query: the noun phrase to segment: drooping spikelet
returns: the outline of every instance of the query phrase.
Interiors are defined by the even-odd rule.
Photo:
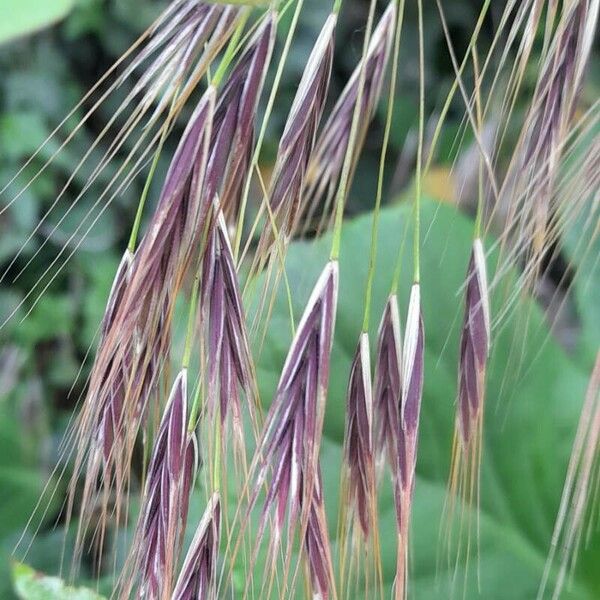
[[[531,104],[519,143],[505,181],[505,188],[510,192],[502,195],[511,199],[507,220],[507,239],[511,240],[511,248],[505,260],[512,263],[523,259],[526,263],[524,277],[530,281],[538,274],[549,242],[554,241],[564,225],[565,215],[560,216],[561,198],[555,195],[555,188],[566,141],[573,126],[573,121],[595,33],[600,3],[596,0],[578,0],[562,4],[562,13],[542,65]]]
[[[254,419],[254,392],[252,359],[249,345],[244,312],[235,265],[224,217],[220,212],[212,229],[204,257],[202,273],[202,311],[201,322],[207,329],[208,408],[210,417],[214,414],[218,404],[222,424],[230,413],[240,449],[244,446],[242,426],[242,408],[239,394],[245,395],[250,416]]]
[[[131,580],[123,580],[121,598],[130,597],[132,585],[136,585],[138,597],[153,599],[171,599],[173,577],[180,549],[181,536],[187,520],[189,498],[197,466],[197,446],[195,434],[187,432],[187,370],[183,369],[178,375],[173,385],[156,439],[146,481],[138,525],[134,542]]]
[[[119,77],[118,84],[122,83],[135,73],[139,73],[139,78],[130,93],[132,99],[139,95],[137,101],[141,106],[148,107],[156,103],[152,119],[165,110],[178,87],[180,97],[187,98],[203,76],[211,62],[230,36],[241,12],[240,7],[228,6],[203,2],[199,0],[175,0],[151,28],[147,42]]]
[[[414,485],[418,438],[419,419],[423,388],[424,364],[424,329],[421,311],[419,283],[414,283],[411,289],[403,350],[402,379],[401,427],[398,451],[398,468],[400,475],[396,482],[396,507],[398,518],[398,549],[395,588],[395,600],[405,599],[407,592],[408,534]]]
[[[364,83],[360,108],[359,127],[353,150],[353,171],[356,165],[368,126],[372,119],[379,100],[386,67],[393,41],[396,18],[396,2],[392,1],[381,18],[372,36],[367,53],[355,69],[317,140],[307,171],[302,198],[303,205],[299,214],[301,220],[296,226],[305,231],[310,226],[315,214],[322,215],[320,228],[328,219],[339,182],[345,157],[350,139],[351,126],[358,96],[364,62]]]
[[[468,447],[479,426],[483,408],[485,376],[486,367],[490,344],[490,314],[484,250],[480,239],[476,239],[474,242],[467,273],[465,312],[460,344],[459,385],[459,422],[464,446]]]
[[[275,513],[271,525],[270,553],[272,558],[280,544],[286,513],[288,517],[287,557],[291,555],[294,529],[299,525],[301,537],[305,538],[317,483],[318,459],[327,389],[337,301],[338,277],[338,263],[332,260],[326,265],[312,293],[289,350],[271,407],[266,418],[264,433],[257,450],[258,472],[252,498],[254,504],[263,485],[267,490],[256,543],[262,539],[270,510],[275,506]]]
[[[490,344],[490,313],[484,249],[480,238],[475,238],[466,275],[465,311],[460,341],[458,376],[458,401],[450,473],[448,496],[445,511],[445,526],[447,530],[448,553],[456,551],[456,561],[463,560],[468,563],[470,556],[472,524],[470,516],[473,508],[478,509],[479,503],[479,474],[481,455],[483,428],[485,384],[485,376]],[[458,545],[453,549],[453,535],[457,499],[459,500]],[[462,545],[462,531],[466,517],[467,539],[466,547]]]
[[[370,364],[370,352],[368,334],[363,332],[360,337],[358,346],[352,363],[347,395],[347,415],[344,446],[346,467],[348,471],[348,503],[355,508],[364,538],[368,539],[375,522],[375,483],[373,437],[373,409]]]
[[[92,372],[88,391],[76,431],[77,449],[73,488],[86,457],[95,461],[86,474],[83,516],[89,509],[99,472],[105,484],[115,483],[117,491],[122,491],[128,480],[133,446],[146,413],[149,400],[169,351],[170,325],[174,301],[191,257],[192,243],[199,225],[199,209],[213,112],[214,90],[210,88],[200,101],[184,134],[169,169],[158,204],[147,231],[129,266],[127,281],[119,287],[119,295],[111,295],[107,315],[103,322],[103,333]],[[99,444],[102,448],[104,462],[95,460]],[[88,518],[84,516],[79,534],[84,534]],[[103,512],[107,513],[104,499]]]
[[[300,207],[305,178],[315,141],[318,127],[322,116],[330,80],[337,15],[331,14],[325,23],[310,55],[288,116],[284,131],[281,137],[268,197],[269,209],[272,213],[277,232],[283,242],[289,238]],[[264,254],[272,243],[275,235],[268,222],[262,234],[259,251]]]
[[[400,413],[402,386],[401,376],[402,362],[402,341],[397,296],[394,294],[389,297],[384,310],[379,328],[374,388],[375,450],[378,463],[382,463],[385,455],[392,472],[392,478],[398,476],[398,447],[400,436]]]
[[[215,584],[221,524],[221,507],[219,493],[215,492],[211,497],[189,548],[172,596],[172,600],[211,600],[216,599],[217,595]]]
[[[208,162],[206,198],[209,203],[214,202],[217,195],[222,209],[227,218],[236,218],[240,196],[249,171],[254,138],[255,119],[258,103],[271,57],[276,30],[276,13],[269,13],[250,40],[243,53],[232,68],[220,92],[215,112],[210,157]]]

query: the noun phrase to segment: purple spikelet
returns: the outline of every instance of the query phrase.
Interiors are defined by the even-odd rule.
[[[402,358],[402,341],[397,296],[394,294],[389,297],[385,307],[379,328],[377,353],[375,371],[374,395],[375,439],[375,449],[378,461],[382,460],[385,452],[393,477],[399,476],[398,467],[398,447],[400,436],[401,378]]]
[[[221,510],[220,497],[218,493],[214,493],[211,497],[189,548],[172,596],[172,600],[210,600],[216,598],[215,584],[221,524]]]
[[[310,158],[315,142],[317,130],[322,116],[329,85],[334,47],[334,39],[337,16],[331,13],[324,25],[308,60],[286,123],[280,142],[268,200],[280,234],[285,238],[289,237],[299,209],[304,181]],[[267,228],[263,234],[263,238],[268,235],[272,238],[271,230]]]
[[[272,53],[276,29],[276,16],[270,12],[249,42],[245,50],[232,69],[220,92],[215,112],[210,156],[207,169],[207,184],[204,196],[206,200],[205,206],[206,210],[218,196],[220,207],[228,218],[237,214],[240,194],[249,172],[251,152],[253,148],[255,119],[258,104]]]
[[[180,538],[186,523],[189,498],[197,466],[197,446],[194,433],[187,433],[187,372],[184,368],[175,380],[161,421],[148,471],[134,547],[134,576],[137,580],[139,598],[159,599],[170,597],[174,570],[179,552]],[[126,586],[123,598],[131,592]]]
[[[345,458],[349,474],[349,499],[351,504],[355,506],[358,518],[364,537],[368,538],[374,522],[374,507],[375,481],[372,428],[373,414],[371,378],[370,367],[370,352],[368,334],[363,332],[360,337],[358,346],[352,363],[347,395],[347,416],[345,438]]]
[[[222,212],[211,230],[210,239],[205,252],[202,279],[202,296],[203,322],[207,324],[208,345],[208,397],[209,413],[214,414],[216,403],[220,403],[220,418],[223,423],[231,410],[234,424],[234,430],[241,436],[241,415],[240,392],[244,393],[249,401],[248,408],[253,416],[252,360],[249,346],[244,312],[235,265],[224,218]],[[243,439],[238,440],[243,446]]]
[[[398,469],[400,477],[395,486],[396,507],[398,522],[398,549],[395,588],[395,599],[400,600],[406,597],[407,583],[407,562],[409,525],[413,492],[414,488],[417,451],[419,419],[423,388],[424,364],[424,329],[421,311],[419,283],[414,283],[410,295],[403,352],[402,378],[401,428],[398,449]]]
[[[485,259],[481,240],[477,238],[474,242],[467,273],[467,278],[464,319],[460,342],[459,375],[459,424],[464,446],[468,446],[480,420],[484,394],[485,374],[490,342],[490,322]]]
[[[294,530],[300,525],[301,534],[305,540],[318,477],[318,457],[329,377],[330,358],[335,320],[338,284],[338,262],[332,260],[326,266],[317,281],[295,334],[286,359],[272,404],[266,418],[264,432],[256,454],[259,460],[256,481],[252,494],[251,505],[255,502],[264,484],[267,490],[256,540],[258,545],[264,534],[270,510],[274,507],[275,513],[271,525],[271,557],[279,546],[286,514],[288,519],[287,555],[291,554]]]
[[[302,197],[304,230],[310,225],[314,215],[320,213],[327,218],[339,181],[349,141],[351,127],[359,90],[363,60],[355,69],[318,138],[309,165]],[[365,61],[364,74],[364,86],[359,121],[360,126],[355,144],[354,167],[360,152],[368,126],[372,119],[380,96],[386,67],[392,45],[397,3],[393,1],[388,6],[373,33]]]

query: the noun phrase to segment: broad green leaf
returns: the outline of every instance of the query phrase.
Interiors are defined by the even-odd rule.
[[[493,332],[493,348],[488,372],[483,457],[481,469],[481,503],[479,543],[467,563],[445,558],[438,544],[449,469],[456,390],[458,333],[463,307],[461,290],[469,257],[473,224],[451,207],[425,202],[423,207],[422,296],[426,336],[426,370],[411,542],[411,595],[423,599],[459,596],[497,600],[534,598],[542,574],[588,374],[579,371],[550,336],[539,308],[529,300],[510,313]],[[324,430],[327,439],[322,460],[325,481],[333,482],[333,490],[327,488],[330,532],[334,540],[337,515],[336,495],[345,411],[345,393],[350,363],[361,327],[372,217],[366,215],[346,224],[343,231],[338,312]],[[399,206],[382,212],[370,334],[374,350],[378,322],[390,288],[398,248],[411,207]],[[258,365],[258,378],[263,401],[272,397],[291,338],[287,301],[281,285]],[[328,258],[330,237],[313,242],[292,244],[286,263],[295,317],[299,319],[311,290]],[[600,559],[599,538],[593,535],[589,545],[581,551],[580,566],[565,598],[596,599],[600,593],[600,577],[597,570],[585,567]],[[386,589],[391,589],[395,565],[395,540],[392,501],[388,491],[380,503],[382,554]],[[403,264],[401,292],[401,314],[404,321],[413,258],[407,249]],[[504,294],[500,288],[492,309],[498,314]],[[496,257],[491,255],[490,271]],[[405,248],[413,247],[408,239]]]
[[[75,4],[75,0],[2,0],[2,17],[0,21],[0,44],[10,40],[33,32],[46,27],[63,18],[69,13]]]
[[[66,585],[60,578],[45,576],[37,572],[30,567],[20,563],[13,564],[13,577],[15,590],[18,596],[22,600],[102,600],[103,597],[88,589],[71,587]]]

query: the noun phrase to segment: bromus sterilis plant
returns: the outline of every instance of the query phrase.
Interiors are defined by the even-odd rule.
[[[332,97],[336,53],[347,1],[335,0],[314,34],[278,136],[270,177],[261,153],[274,105],[286,102],[278,90],[305,6],[302,0],[230,3],[172,0],[159,18],[83,100],[92,106],[42,167],[44,171],[108,97],[127,84],[133,86],[85,156],[73,167],[73,176],[88,163],[101,141],[111,140],[76,197],[75,205],[104,171],[114,169],[105,190],[77,228],[85,237],[102,211],[137,177],[146,176],[129,237],[110,290],[81,407],[65,440],[60,469],[70,474],[64,513],[75,529],[72,578],[91,546],[99,573],[112,567],[112,597],[157,599],[276,598],[350,599],[418,596],[418,581],[411,580],[411,561],[422,541],[413,519],[423,508],[418,493],[423,426],[420,415],[431,402],[452,408],[452,396],[435,397],[426,384],[436,371],[429,340],[431,260],[424,259],[431,238],[422,224],[428,181],[449,114],[459,98],[465,114],[452,145],[473,139],[475,180],[474,223],[464,279],[454,297],[436,298],[440,306],[453,305],[460,325],[455,365],[458,373],[447,493],[439,527],[454,573],[440,597],[452,597],[458,567],[464,563],[466,593],[470,556],[479,556],[481,478],[486,476],[485,447],[486,389],[495,340],[517,294],[525,297],[530,281],[537,281],[567,226],[585,209],[589,210],[588,227],[598,233],[598,102],[578,119],[577,113],[598,14],[598,0],[507,2],[488,48],[480,40],[492,2],[484,1],[463,57],[457,57],[441,0],[436,3],[454,74],[435,125],[428,125],[427,6],[420,0],[368,1],[354,68],[337,97]],[[551,587],[558,599],[585,536],[597,489],[597,365],[582,413],[545,571],[540,573],[539,598]],[[390,257],[379,239],[398,119],[406,109],[396,103],[406,60],[406,18],[416,14],[417,127],[413,185],[408,187],[409,216],[398,223],[391,272],[380,272]],[[344,256],[348,236],[344,217],[353,184],[361,175],[363,150],[370,147],[372,122],[382,127],[364,282],[352,338],[340,334],[339,307],[347,303]],[[297,281],[287,272],[295,246],[328,248],[309,284],[312,291],[295,319]],[[267,331],[289,325],[271,321],[280,296],[287,296],[292,332],[284,347],[268,346]],[[340,468],[333,478],[323,456],[331,437],[326,414],[340,412]],[[23,301],[35,303],[70,259],[66,245]],[[516,105],[527,92],[526,70],[536,68],[536,76],[517,136],[509,131]],[[151,185],[184,117],[185,122],[155,203]],[[513,284],[517,278],[494,316],[492,298],[496,289]],[[264,365],[265,354],[278,372],[269,389]],[[125,561],[117,556],[119,529],[129,548]],[[579,143],[588,138],[591,155],[573,158]],[[338,360],[340,340],[350,347],[347,364]],[[406,282],[404,256],[411,253],[412,274]],[[35,175],[8,204],[9,208],[35,182]],[[501,213],[499,242],[489,242]],[[51,213],[69,188],[69,179],[50,208]],[[17,253],[5,272],[22,265]],[[372,326],[374,312],[379,320],[376,343]],[[343,380],[344,394],[333,388]],[[385,298],[377,293],[384,279]]]

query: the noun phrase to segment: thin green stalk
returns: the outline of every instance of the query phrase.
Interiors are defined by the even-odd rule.
[[[268,123],[274,104],[291,44],[303,5],[304,0],[298,0],[295,11],[293,15],[289,31],[284,45],[271,90],[253,156],[250,172],[257,166]],[[243,230],[245,215],[251,182],[251,177],[248,177],[245,185],[244,192],[241,203],[234,244],[234,258],[237,263]]]
[[[427,173],[431,165],[443,126],[448,112],[455,94],[459,86],[459,81],[457,76],[454,80],[450,90],[447,96],[435,129],[432,137],[427,161],[424,170]],[[459,69],[459,74],[462,74],[468,62],[468,57],[477,40],[492,0],[485,0],[484,4],[481,11],[470,41],[469,46]]]
[[[416,183],[414,207],[414,247],[413,251],[414,265],[414,283],[419,283],[420,279],[420,208],[422,189],[422,161],[424,130],[424,121],[425,117],[424,110],[424,50],[423,27],[423,13],[422,0],[418,0],[418,28],[419,50],[419,134],[417,156],[416,179]]]
[[[376,0],[371,0],[365,36],[363,45],[362,60],[361,68],[359,78],[359,85],[348,142],[341,173],[340,182],[337,193],[335,207],[335,219],[330,260],[337,260],[339,257],[344,210],[350,173],[355,158],[354,148],[358,132],[359,120],[366,75],[366,58],[368,51],[373,25]],[[337,7],[337,0],[334,8]]]
[[[480,155],[478,170],[478,198],[474,234],[476,239],[481,237],[481,232],[483,216],[484,188],[484,170],[483,159]],[[477,126],[479,130],[479,135],[481,135],[483,123],[483,119],[481,103],[480,86],[480,74],[478,56],[475,45],[472,50],[474,71],[475,102],[476,108]]]
[[[389,141],[394,108],[400,42],[404,11],[404,0],[398,0],[398,11],[395,34],[390,85],[388,101],[388,105],[382,149],[380,159],[378,181],[372,227],[369,266],[366,290],[362,332],[368,332],[369,321],[371,309],[372,289],[376,265],[378,231],[381,201],[383,193],[383,182],[385,167],[385,162]]]
[[[243,13],[237,26],[229,42],[222,59],[215,73],[211,83],[216,88],[217,88],[231,63],[238,49],[238,44],[250,14],[251,9],[247,8]]]
[[[163,126],[159,143],[152,162],[138,205],[133,225],[128,244],[128,248],[129,252],[134,253],[136,246],[138,236],[144,209],[151,183],[155,173],[165,140],[169,131],[170,122],[172,117],[176,101],[179,93],[176,91],[173,98],[168,116]]]

